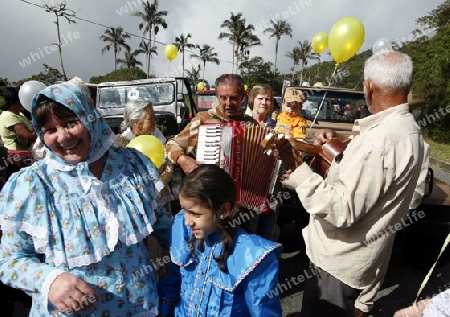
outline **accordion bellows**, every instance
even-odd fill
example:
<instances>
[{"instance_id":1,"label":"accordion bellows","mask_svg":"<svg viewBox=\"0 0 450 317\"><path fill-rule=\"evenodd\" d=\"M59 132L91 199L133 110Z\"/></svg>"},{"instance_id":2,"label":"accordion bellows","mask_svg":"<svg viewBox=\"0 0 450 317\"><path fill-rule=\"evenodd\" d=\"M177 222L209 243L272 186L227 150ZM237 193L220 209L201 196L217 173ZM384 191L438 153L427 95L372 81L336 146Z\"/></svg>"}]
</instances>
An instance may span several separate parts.
<instances>
[{"instance_id":1,"label":"accordion bellows","mask_svg":"<svg viewBox=\"0 0 450 317\"><path fill-rule=\"evenodd\" d=\"M198 139L196 154L196 159L199 163L210 164L217 164L222 168L227 171L234 180L237 187L237 202L240 206L257 211L264 212L267 207L266 201L270 193L272 193L276 178L279 165L278 160L272 156L266 155L262 146L261 142L271 130L260 126L246 126L245 122L236 121L227 123L209 123L200 125Z\"/></svg>"}]
</instances>

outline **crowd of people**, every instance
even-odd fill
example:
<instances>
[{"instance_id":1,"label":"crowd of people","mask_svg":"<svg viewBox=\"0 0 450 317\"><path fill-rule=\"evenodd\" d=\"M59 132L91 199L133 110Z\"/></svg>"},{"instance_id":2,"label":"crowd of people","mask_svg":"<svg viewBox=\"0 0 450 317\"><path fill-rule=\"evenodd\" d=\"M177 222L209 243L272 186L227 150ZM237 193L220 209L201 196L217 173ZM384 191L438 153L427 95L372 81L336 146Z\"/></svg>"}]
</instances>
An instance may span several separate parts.
<instances>
[{"instance_id":1,"label":"crowd of people","mask_svg":"<svg viewBox=\"0 0 450 317\"><path fill-rule=\"evenodd\" d=\"M240 107L245 95L243 78L235 74L222 74L216 81L217 105L211 109L197 114L179 134L167 141L156 125L155 113L150 101L130 100L125 109L122 135L116 136L97 111L86 87L79 80L50 85L35 95L31 105L31 122L23 113L16 87L6 90L4 111L0 116L0 136L6 150L30 150L37 138L46 152L40 160L10 176L0 194L0 225L2 234L0 248L0 281L32 297L30 316L230 316L282 316L280 296L271 292L279 284L279 261L282 245L277 242L273 231L277 221L277 206L268 206L269 210L241 223L242 215L249 211L237 204L237 186L231 175L216 165L199 163L196 158L200 125L210 123L244 122L247 127L262 127L280 134L289 141L272 153L281 163L273 195L285 188L295 192L309 215L309 223L302 232L311 266L316 273L305 281L301 308L302 316L367 316L382 285L388 266L395 234L385 235L367 244L369 238L399 222L417 207L424 193L429 150L409 109L407 98L411 84L413 65L408 55L393 51L382 51L369 58L364 65L364 83L365 105L371 114L355 121L353 130L359 132L348 144L343 154L333 161L325 178L315 172L295 149L295 142L305 142L306 120L298 114L305 99L300 91L287 90L277 116L272 117L274 103L273 90L266 84L255 85L249 93L249 111L246 115ZM158 138L166 149L166 164L178 165L185 174L179 193L180 210L171 210L167 203L173 199L162 168L157 168L149 158L135 149L125 146L136 137L150 134ZM395 316L440 316L432 313L448 307L448 291L418 305L400 310ZM344 141L344 137L332 130L318 130L314 136L315 145L322 145L334 138Z\"/></svg>"}]
</instances>

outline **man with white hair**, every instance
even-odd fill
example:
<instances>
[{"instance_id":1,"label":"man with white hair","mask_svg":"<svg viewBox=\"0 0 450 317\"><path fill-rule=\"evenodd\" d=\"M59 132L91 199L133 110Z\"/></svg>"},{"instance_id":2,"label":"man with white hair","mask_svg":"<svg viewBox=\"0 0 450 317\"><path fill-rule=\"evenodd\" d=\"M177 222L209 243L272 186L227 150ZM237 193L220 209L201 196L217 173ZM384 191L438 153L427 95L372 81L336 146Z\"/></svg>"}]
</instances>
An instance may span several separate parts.
<instances>
[{"instance_id":1,"label":"man with white hair","mask_svg":"<svg viewBox=\"0 0 450 317\"><path fill-rule=\"evenodd\" d=\"M387 271L396 231L404 224L417 193L423 193L424 181L423 166L427 166L427 147L423 140L420 128L409 111L407 96L410 89L413 67L410 57L400 52L388 51L376 53L366 61L364 68L364 92L368 107L372 115L356 121L352 131L360 131L348 145L342 156L332 162L325 179L313 172L307 164L300 165L282 184L296 191L303 205L310 215L310 223L303 231L307 254L317 273L305 282L302 310L302 316L365 316L370 309ZM332 130L319 130L315 136L316 144L323 144L332 138L344 138Z\"/></svg>"}]
</instances>

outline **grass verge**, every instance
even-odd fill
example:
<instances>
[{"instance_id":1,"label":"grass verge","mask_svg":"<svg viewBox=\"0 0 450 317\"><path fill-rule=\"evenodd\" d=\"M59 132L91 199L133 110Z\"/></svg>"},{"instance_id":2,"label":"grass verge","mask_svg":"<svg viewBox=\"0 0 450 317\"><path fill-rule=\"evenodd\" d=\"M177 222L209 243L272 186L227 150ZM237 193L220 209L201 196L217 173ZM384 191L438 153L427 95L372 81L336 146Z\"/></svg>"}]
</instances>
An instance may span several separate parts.
<instances>
[{"instance_id":1,"label":"grass verge","mask_svg":"<svg viewBox=\"0 0 450 317\"><path fill-rule=\"evenodd\" d=\"M424 140L430 145L430 153L431 157L450 163L450 144L437 143L437 142L427 139L428 140Z\"/></svg>"}]
</instances>

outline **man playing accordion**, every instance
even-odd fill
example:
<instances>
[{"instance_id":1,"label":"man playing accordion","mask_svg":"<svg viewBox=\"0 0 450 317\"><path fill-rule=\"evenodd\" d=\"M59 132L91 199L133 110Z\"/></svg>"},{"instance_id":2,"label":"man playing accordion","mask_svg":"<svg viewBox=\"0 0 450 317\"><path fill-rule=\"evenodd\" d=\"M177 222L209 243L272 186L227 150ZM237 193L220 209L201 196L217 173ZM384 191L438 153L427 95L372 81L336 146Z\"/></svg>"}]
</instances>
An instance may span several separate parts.
<instances>
[{"instance_id":1,"label":"man playing accordion","mask_svg":"<svg viewBox=\"0 0 450 317\"><path fill-rule=\"evenodd\" d=\"M244 113L241 109L241 103L245 95L244 82L240 75L234 74L223 74L215 81L216 91L216 106L207 111L198 113L186 127L177 135L167 142L166 149L168 157L174 164L178 164L187 175L189 173L199 165L196 159L196 152L198 141L199 128L201 124L210 123L222 123L234 121L245 121L250 126L258 126L257 122L250 117L244 117Z\"/></svg>"}]
</instances>

